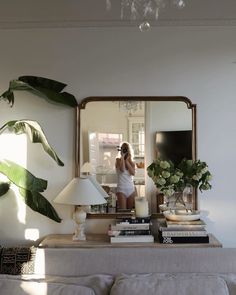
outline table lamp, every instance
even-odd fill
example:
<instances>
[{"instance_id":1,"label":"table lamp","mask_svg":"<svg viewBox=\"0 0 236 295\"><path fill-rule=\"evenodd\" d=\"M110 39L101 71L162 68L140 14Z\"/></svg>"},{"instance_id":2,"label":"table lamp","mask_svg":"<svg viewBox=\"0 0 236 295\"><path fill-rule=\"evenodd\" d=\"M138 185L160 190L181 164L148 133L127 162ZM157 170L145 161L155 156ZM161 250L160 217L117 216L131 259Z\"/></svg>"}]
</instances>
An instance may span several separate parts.
<instances>
[{"instance_id":1,"label":"table lamp","mask_svg":"<svg viewBox=\"0 0 236 295\"><path fill-rule=\"evenodd\" d=\"M107 193L103 189L99 183L97 182L93 176L89 176L85 178L79 177L72 179L69 183L58 195L54 200L55 203L74 205L77 205L73 217L76 223L75 232L73 236L73 240L86 240L85 229L85 223L87 214L83 206L103 204L106 203L105 197L109 197Z\"/></svg>"},{"instance_id":2,"label":"table lamp","mask_svg":"<svg viewBox=\"0 0 236 295\"><path fill-rule=\"evenodd\" d=\"M81 173L87 175L91 175L92 173L93 168L91 163L89 162L85 162L82 166L80 170Z\"/></svg>"}]
</instances>

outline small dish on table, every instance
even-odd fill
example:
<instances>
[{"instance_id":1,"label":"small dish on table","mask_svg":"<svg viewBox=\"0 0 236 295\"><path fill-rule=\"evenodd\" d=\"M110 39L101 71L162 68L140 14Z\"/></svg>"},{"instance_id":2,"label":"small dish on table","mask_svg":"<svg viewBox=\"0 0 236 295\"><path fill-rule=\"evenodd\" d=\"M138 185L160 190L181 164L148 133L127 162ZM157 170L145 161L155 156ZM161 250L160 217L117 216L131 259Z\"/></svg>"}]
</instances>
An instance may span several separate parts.
<instances>
[{"instance_id":1,"label":"small dish on table","mask_svg":"<svg viewBox=\"0 0 236 295\"><path fill-rule=\"evenodd\" d=\"M200 211L194 210L193 211L187 210L167 210L169 211L164 211L163 214L164 215L166 219L173 221L192 221L200 219Z\"/></svg>"}]
</instances>

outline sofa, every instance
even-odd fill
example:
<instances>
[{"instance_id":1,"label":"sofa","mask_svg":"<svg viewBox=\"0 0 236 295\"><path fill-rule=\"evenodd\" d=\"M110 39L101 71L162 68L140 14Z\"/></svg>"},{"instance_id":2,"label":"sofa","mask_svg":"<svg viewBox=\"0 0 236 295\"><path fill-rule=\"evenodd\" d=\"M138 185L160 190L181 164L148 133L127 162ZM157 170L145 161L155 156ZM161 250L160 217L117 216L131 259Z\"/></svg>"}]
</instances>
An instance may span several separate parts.
<instances>
[{"instance_id":1,"label":"sofa","mask_svg":"<svg viewBox=\"0 0 236 295\"><path fill-rule=\"evenodd\" d=\"M145 247L127 248L123 247L109 248L36 248L33 257L33 272L25 274L11 274L1 273L0 278L0 294L9 295L13 294L22 295L124 295L155 295L236 295L236 249L216 248L150 248Z\"/></svg>"}]
</instances>

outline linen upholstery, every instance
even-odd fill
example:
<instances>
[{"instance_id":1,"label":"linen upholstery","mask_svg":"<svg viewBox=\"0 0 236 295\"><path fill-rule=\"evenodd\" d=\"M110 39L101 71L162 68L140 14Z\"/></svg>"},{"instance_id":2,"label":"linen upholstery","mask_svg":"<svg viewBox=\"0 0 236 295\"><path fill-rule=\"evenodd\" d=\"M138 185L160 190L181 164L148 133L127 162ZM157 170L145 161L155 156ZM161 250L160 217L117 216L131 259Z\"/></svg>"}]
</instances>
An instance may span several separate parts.
<instances>
[{"instance_id":1,"label":"linen upholstery","mask_svg":"<svg viewBox=\"0 0 236 295\"><path fill-rule=\"evenodd\" d=\"M228 289L226 284L224 280L218 276L194 275L189 275L187 274L183 276L169 275L151 274L146 275L121 275L117 277L113 286L111 290L111 295L130 295L128 294L137 295L180 295L228 295Z\"/></svg>"},{"instance_id":2,"label":"linen upholstery","mask_svg":"<svg viewBox=\"0 0 236 295\"><path fill-rule=\"evenodd\" d=\"M109 295L112 286L114 282L114 276L108 275L93 275L77 277L42 276L38 275L31 274L29 275L19 275L15 276L7 275L0 275L0 281L3 280L8 281L9 284L11 284L12 280L20 282L33 282L38 283L57 284L71 285L82 286L90 289L97 295ZM0 289L0 294L4 294L1 292L1 286Z\"/></svg>"},{"instance_id":3,"label":"linen upholstery","mask_svg":"<svg viewBox=\"0 0 236 295\"><path fill-rule=\"evenodd\" d=\"M43 282L25 281L10 279L5 280L0 278L0 290L1 294L11 295L15 294L20 295L95 295L94 291L90 287L80 286L69 284L65 284L55 283Z\"/></svg>"},{"instance_id":4,"label":"linen upholstery","mask_svg":"<svg viewBox=\"0 0 236 295\"><path fill-rule=\"evenodd\" d=\"M35 265L35 274L42 274L64 276L77 276L97 274L105 274L116 275L120 273L134 274L155 273L236 273L236 248L152 248L148 247L136 248L117 248L92 248L88 249L82 248L81 249L75 248L47 248L37 249Z\"/></svg>"}]
</instances>

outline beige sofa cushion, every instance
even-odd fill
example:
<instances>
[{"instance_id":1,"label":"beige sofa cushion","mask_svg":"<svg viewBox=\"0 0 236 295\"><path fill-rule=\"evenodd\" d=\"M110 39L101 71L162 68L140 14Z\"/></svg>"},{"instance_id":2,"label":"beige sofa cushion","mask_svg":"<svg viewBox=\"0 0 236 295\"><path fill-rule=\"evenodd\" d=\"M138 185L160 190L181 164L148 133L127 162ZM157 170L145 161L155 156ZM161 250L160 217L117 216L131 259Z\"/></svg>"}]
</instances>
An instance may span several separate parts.
<instances>
[{"instance_id":1,"label":"beige sofa cushion","mask_svg":"<svg viewBox=\"0 0 236 295\"><path fill-rule=\"evenodd\" d=\"M35 275L31 274L29 275L14 276L8 275L0 275L0 282L3 280L11 282L12 280L24 282L46 283L51 284L75 285L91 289L94 293L92 294L101 295L109 295L110 293L111 288L114 282L114 276L101 274L75 277L50 276Z\"/></svg>"},{"instance_id":2,"label":"beige sofa cushion","mask_svg":"<svg viewBox=\"0 0 236 295\"><path fill-rule=\"evenodd\" d=\"M80 286L68 284L53 283L45 282L22 281L21 280L7 279L6 280L0 279L0 290L1 294L7 295L11 295L15 294L20 295L95 295L93 289L84 286Z\"/></svg>"},{"instance_id":3,"label":"beige sofa cushion","mask_svg":"<svg viewBox=\"0 0 236 295\"><path fill-rule=\"evenodd\" d=\"M218 276L196 275L164 275L158 274L136 275L126 275L122 274L116 278L115 282L111 290L111 295L141 295L198 295L229 295L227 286L224 280Z\"/></svg>"}]
</instances>

